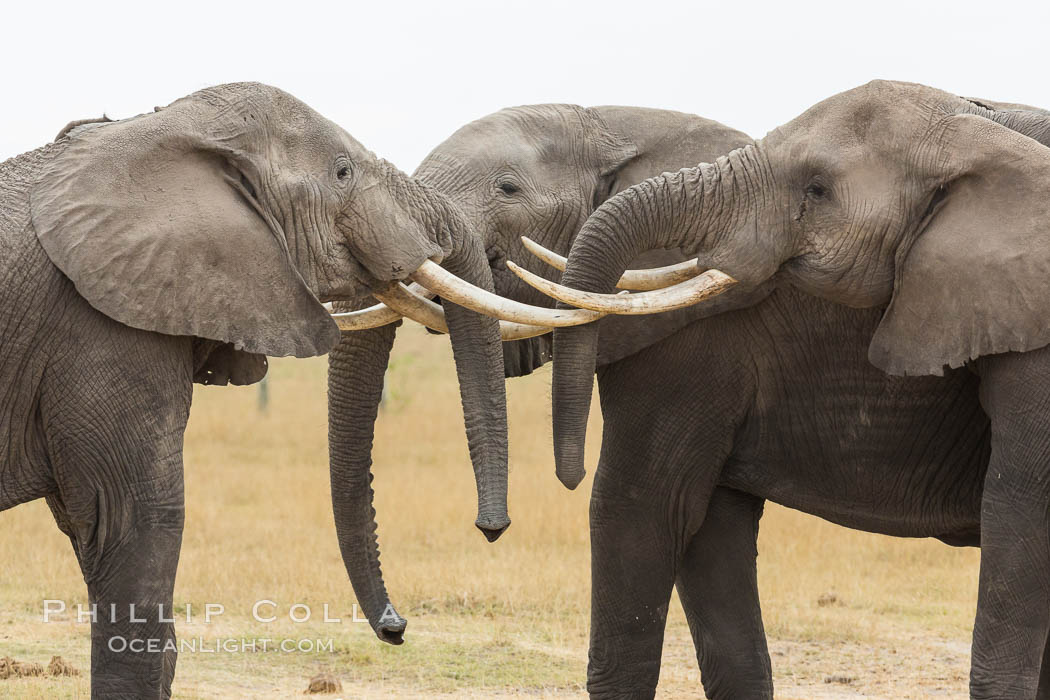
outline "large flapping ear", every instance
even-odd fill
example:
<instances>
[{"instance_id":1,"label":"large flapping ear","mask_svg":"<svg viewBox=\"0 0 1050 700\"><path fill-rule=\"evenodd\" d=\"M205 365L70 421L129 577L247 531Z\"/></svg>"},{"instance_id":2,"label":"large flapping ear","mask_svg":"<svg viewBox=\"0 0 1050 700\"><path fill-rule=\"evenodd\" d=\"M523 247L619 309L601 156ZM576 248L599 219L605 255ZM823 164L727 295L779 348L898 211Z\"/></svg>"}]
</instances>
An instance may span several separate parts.
<instances>
[{"instance_id":1,"label":"large flapping ear","mask_svg":"<svg viewBox=\"0 0 1050 700\"><path fill-rule=\"evenodd\" d=\"M891 374L943 374L943 366L958 367L973 358L1010 351L1028 351L1050 343L1050 149L989 119L965 113L945 118L939 167L944 169L944 184L911 248L898 252L893 298L869 346L869 360Z\"/></svg>"},{"instance_id":2,"label":"large flapping ear","mask_svg":"<svg viewBox=\"0 0 1050 700\"><path fill-rule=\"evenodd\" d=\"M206 121L220 119L219 110L206 110L190 96L161 111L109 124L84 126L72 132L31 195L32 221L39 240L53 262L74 282L79 293L97 310L126 325L172 335L188 335L231 343L236 350L275 356L311 356L325 353L339 341L339 330L292 264L281 232L250 194L260 167L232 146L227 131L222 138L208 136L218 131ZM246 118L246 129L255 124Z\"/></svg>"}]
</instances>

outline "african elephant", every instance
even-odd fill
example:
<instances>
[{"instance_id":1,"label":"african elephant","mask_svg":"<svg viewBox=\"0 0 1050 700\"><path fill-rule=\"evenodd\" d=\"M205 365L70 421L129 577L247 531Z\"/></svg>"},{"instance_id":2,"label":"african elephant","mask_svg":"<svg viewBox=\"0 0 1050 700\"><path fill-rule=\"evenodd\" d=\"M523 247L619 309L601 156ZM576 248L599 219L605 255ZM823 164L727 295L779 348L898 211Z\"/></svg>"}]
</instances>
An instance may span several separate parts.
<instances>
[{"instance_id":1,"label":"african elephant","mask_svg":"<svg viewBox=\"0 0 1050 700\"><path fill-rule=\"evenodd\" d=\"M339 341L339 329L320 301L351 299L385 288L433 260L491 290L491 277L476 237L446 198L375 157L343 130L285 92L264 85L247 83L207 88L148 114L117 121L72 122L51 144L0 163L0 407L0 510L44 496L60 528L71 540L98 616L92 621L91 696L110 698L169 697L176 659L171 600L184 518L182 452L193 384L248 384L266 374L266 355L307 357L325 353ZM450 304L446 312L458 366L485 527L506 528L506 423L498 322ZM352 539L342 547L365 547Z\"/></svg>"},{"instance_id":2,"label":"african elephant","mask_svg":"<svg viewBox=\"0 0 1050 700\"><path fill-rule=\"evenodd\" d=\"M504 264L509 256L523 256L520 235L527 234L565 252L589 213L609 195L662 170L713 157L751 141L746 135L709 120L677 112L627 107L584 108L573 105L535 105L504 110L463 127L426 157L413 176L449 196L476 229L487 255L498 294L526 303L553 306L552 301L513 276ZM403 642L404 619L383 614L393 609L381 574L372 513L372 491L355 487L370 480L373 428L396 324L346 334L330 355L329 392L330 456L335 519L341 542L353 537L370 542L369 549L343 547L344 560L358 601L380 639L396 644ZM607 361L630 355L688 323L705 309L697 307L642 319L609 319L617 328L602 345ZM550 332L538 336L504 343L506 376L526 375L550 359ZM361 303L336 307L345 310L365 306Z\"/></svg>"},{"instance_id":3,"label":"african elephant","mask_svg":"<svg viewBox=\"0 0 1050 700\"><path fill-rule=\"evenodd\" d=\"M825 481L815 504L855 499L843 516L855 520L876 504L910 504L916 515L939 503L955 528L980 533L981 563L969 690L973 698L1046 697L1050 689L1047 641L1050 624L1050 448L1046 439L1046 387L1050 380L1047 270L1050 265L1050 148L1050 120L1046 112L962 98L920 85L877 81L826 100L760 140L709 163L648 179L610 199L586 222L569 255L561 298L573 298L575 289L606 293L640 250L675 247L752 288L782 281L811 294L827 309L857 307L847 313L865 321L850 330L863 352L850 345L833 348L874 364L854 377L875 390L876 406L863 400L851 384L817 422L801 411L790 419L815 424L808 444L781 444L799 472L786 474L793 482L819 471ZM594 362L595 328L556 332L554 387L556 457L565 473L577 474ZM731 416L741 434L732 445L706 444L706 452L729 453L730 460L691 472L696 502L705 502L714 478L776 498L778 477L753 458L771 436L746 429L746 416ZM955 385L959 396L930 403L912 418L926 426L883 420L872 409L897 402L901 388L911 382ZM755 352L740 344L751 336L725 328L702 338L737 356L743 391L754 392L748 410L765 413L775 398L748 382ZM836 327L781 314L767 335L784 367L794 365L793 337L835 337ZM818 409L822 386L844 380L821 363L802 363L812 371L789 376L800 408ZM629 479L595 486L596 519L637 500ZM888 451L909 457L913 468L889 474L876 470L872 456ZM659 533L635 532L634 566L656 565L639 545L653 546ZM665 599L669 583L646 594L654 610ZM960 410L960 400L975 391L982 411ZM615 570L595 566L595 586L600 591ZM608 646L592 646L592 671ZM940 441L923 443L921 433L936 429ZM672 392L675 376L653 377ZM688 397L686 406L702 406L707 395ZM926 523L903 520L913 530L929 529ZM853 436L884 442L848 444Z\"/></svg>"},{"instance_id":4,"label":"african elephant","mask_svg":"<svg viewBox=\"0 0 1050 700\"><path fill-rule=\"evenodd\" d=\"M976 543L976 512L983 462L959 462L956 486L941 485L941 474L928 467L908 484L944 493L934 504L906 499L903 480L922 456L888 448L879 434L898 431L940 404L949 405L963 428L973 425L978 437L959 447L980 450L986 436L973 382L965 372L947 380L915 379L885 382L861 353L878 315L844 308L794 291L761 284L756 290L730 293L699 306L647 317L610 316L596 324L599 337L595 352L606 427L593 501L592 536L595 576L592 635L602 656L592 664L592 693L652 692L658 672L664 615L672 582L677 585L694 637L705 689L713 697L770 697L773 688L755 581L755 540L764 497L859 528L910 536L937 536L957 544ZM539 263L521 246L523 234L556 251L567 252L587 215L612 194L641 179L753 143L746 135L697 116L645 108L537 105L504 110L463 127L430 154L415 173L455 200L484 239L498 293L529 303L553 303L511 274L504 263L512 257L551 279L557 271ZM820 426L818 416L846 403L855 411L832 427L855 438L841 447L877 445L861 465L873 475L880 468L900 487L886 487L864 512L856 511L857 492L840 495L828 488L827 470L814 466L800 479L795 465L833 465L836 454L786 458L793 443L815 452L821 447L808 436L831 434L832 426ZM732 453L764 466L750 481L744 474L715 489L710 503L693 497L692 474L709 461L714 470L730 458L716 450L698 459L708 445L733 445ZM550 334L504 344L507 376L525 375L550 358ZM367 440L340 438L339 425L358 426L339 406L330 407L332 463L368 463ZM665 538L640 544L652 565L598 575L616 561L641 522ZM806 372L837 378L832 392L800 394L800 383L784 380ZM959 437L951 426L935 435L929 431L915 436L939 451ZM684 259L676 250L641 255L636 265ZM728 352L711 339L732 332L741 339ZM633 503L601 503L619 490L636 494ZM357 332L332 353L333 363L352 344L368 336ZM796 333L781 320L798 316L811 331ZM761 443L734 439L741 428L763 438ZM765 396L762 414L751 410L758 386ZM750 367L736 347L752 351ZM815 418L806 424L795 417L803 411ZM336 388L345 380L333 374L329 385ZM751 303L754 309L719 314ZM786 357L781 343L797 351Z\"/></svg>"}]
</instances>

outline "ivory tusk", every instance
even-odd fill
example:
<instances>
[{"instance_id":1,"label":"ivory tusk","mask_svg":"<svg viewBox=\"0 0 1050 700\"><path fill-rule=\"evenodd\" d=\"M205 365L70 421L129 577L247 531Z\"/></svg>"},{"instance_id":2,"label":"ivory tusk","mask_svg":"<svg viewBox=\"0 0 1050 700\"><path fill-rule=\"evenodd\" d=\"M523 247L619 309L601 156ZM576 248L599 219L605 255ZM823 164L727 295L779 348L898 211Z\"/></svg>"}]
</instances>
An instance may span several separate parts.
<instances>
[{"instance_id":1,"label":"ivory tusk","mask_svg":"<svg viewBox=\"0 0 1050 700\"><path fill-rule=\"evenodd\" d=\"M599 319L606 314L579 309L561 309L537 307L510 300L474 286L445 270L432 261L426 260L410 277L429 290L452 302L489 316L532 326L551 327L563 327L579 325Z\"/></svg>"},{"instance_id":2,"label":"ivory tusk","mask_svg":"<svg viewBox=\"0 0 1050 700\"><path fill-rule=\"evenodd\" d=\"M500 324L501 340L505 342L509 341L525 339L545 334L554 330L550 327L538 326L502 320L500 320Z\"/></svg>"},{"instance_id":3,"label":"ivory tusk","mask_svg":"<svg viewBox=\"0 0 1050 700\"><path fill-rule=\"evenodd\" d=\"M373 292L374 296L381 301L395 313L407 317L435 330L446 333L448 329L441 306L399 283L390 285L384 292Z\"/></svg>"},{"instance_id":4,"label":"ivory tusk","mask_svg":"<svg viewBox=\"0 0 1050 700\"><path fill-rule=\"evenodd\" d=\"M549 281L522 268L508 260L507 265L515 274L529 285L558 300L581 308L608 313L638 315L672 310L689 306L721 293L736 283L735 279L717 270L709 270L695 277L666 288L634 294L603 294L572 289Z\"/></svg>"},{"instance_id":5,"label":"ivory tusk","mask_svg":"<svg viewBox=\"0 0 1050 700\"><path fill-rule=\"evenodd\" d=\"M395 322L401 318L402 314L386 305L381 303L358 311L348 312L331 313L333 320L335 320L341 331L354 331L375 328Z\"/></svg>"},{"instance_id":6,"label":"ivory tusk","mask_svg":"<svg viewBox=\"0 0 1050 700\"><path fill-rule=\"evenodd\" d=\"M702 271L698 266L698 259L694 259L658 268L626 270L616 285L618 289L642 291L658 290L698 276ZM561 271L565 270L566 258L545 248L527 237L522 236L521 240L528 251L547 264Z\"/></svg>"},{"instance_id":7,"label":"ivory tusk","mask_svg":"<svg viewBox=\"0 0 1050 700\"><path fill-rule=\"evenodd\" d=\"M424 295L432 295L415 283L409 287L399 284L374 295L384 302L359 311L332 314L341 330L352 331L376 327L397 321L403 317L407 317L433 329L444 333L448 332L442 307L426 299ZM501 340L506 341L525 339L544 334L551 331L550 327L539 326L510 322L500 320Z\"/></svg>"},{"instance_id":8,"label":"ivory tusk","mask_svg":"<svg viewBox=\"0 0 1050 700\"><path fill-rule=\"evenodd\" d=\"M382 303L359 310L350 312L334 312L333 305L329 302L322 304L331 314L341 331L351 331L364 330L390 324L395 322L402 318L403 314ZM407 289L425 300L431 298L435 295L429 292L418 284L411 284Z\"/></svg>"}]
</instances>

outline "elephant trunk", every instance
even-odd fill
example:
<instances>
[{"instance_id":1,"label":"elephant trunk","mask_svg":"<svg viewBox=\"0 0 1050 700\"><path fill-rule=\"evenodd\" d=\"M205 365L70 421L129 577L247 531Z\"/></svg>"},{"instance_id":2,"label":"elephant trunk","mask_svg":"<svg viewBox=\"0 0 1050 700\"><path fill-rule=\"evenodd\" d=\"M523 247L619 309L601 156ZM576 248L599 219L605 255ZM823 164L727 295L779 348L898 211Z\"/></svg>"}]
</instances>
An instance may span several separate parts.
<instances>
[{"instance_id":1,"label":"elephant trunk","mask_svg":"<svg viewBox=\"0 0 1050 700\"><path fill-rule=\"evenodd\" d=\"M374 426L382 396L384 378L396 329L396 324L363 331L343 334L340 343L329 355L328 399L329 403L329 445L331 492L337 535L342 557L358 602L378 637L391 644L402 644L406 622L391 605L380 568L371 473Z\"/></svg>"},{"instance_id":2,"label":"elephant trunk","mask_svg":"<svg viewBox=\"0 0 1050 700\"><path fill-rule=\"evenodd\" d=\"M372 487L371 454L375 422L396 325L344 334L339 345L330 353L329 388L329 429L330 473L334 515L341 553L359 603L380 640L400 645L407 622L391 606L380 568ZM475 473L479 501L476 524L490 542L495 540L511 524L507 514L507 425L502 353L498 321L446 302L445 311L457 369L471 459ZM458 211L437 192L391 169L391 189L398 192L402 205L416 213L417 222L446 253L443 265L451 272L480 287L492 290L492 278L479 240L468 229ZM336 310L352 310L341 303Z\"/></svg>"},{"instance_id":3,"label":"elephant trunk","mask_svg":"<svg viewBox=\"0 0 1050 700\"><path fill-rule=\"evenodd\" d=\"M443 305L457 371L469 452L475 475L478 499L478 512L475 524L490 542L495 541L510 525L507 509L507 481L508 447L503 353L498 320L445 300ZM474 234L458 210L434 190L430 190L449 227L452 239L452 250L442 265L452 274L487 291L494 291L492 275L480 238Z\"/></svg>"},{"instance_id":4,"label":"elephant trunk","mask_svg":"<svg viewBox=\"0 0 1050 700\"><path fill-rule=\"evenodd\" d=\"M737 274L716 264L725 252L728 260L740 261L740 253L727 250L739 246L726 244L727 233L746 229L754 219L738 192L745 184L756 185L754 164L761 160L750 145L714 162L650 178L614 196L593 213L575 240L561 282L571 288L602 293L613 292L617 281L633 259L647 250L680 248L688 254L699 254L701 266L719 268L738 279ZM556 469L559 480L571 490L584 478L584 444L597 354L598 326L593 324L554 330L554 373L552 394Z\"/></svg>"}]
</instances>

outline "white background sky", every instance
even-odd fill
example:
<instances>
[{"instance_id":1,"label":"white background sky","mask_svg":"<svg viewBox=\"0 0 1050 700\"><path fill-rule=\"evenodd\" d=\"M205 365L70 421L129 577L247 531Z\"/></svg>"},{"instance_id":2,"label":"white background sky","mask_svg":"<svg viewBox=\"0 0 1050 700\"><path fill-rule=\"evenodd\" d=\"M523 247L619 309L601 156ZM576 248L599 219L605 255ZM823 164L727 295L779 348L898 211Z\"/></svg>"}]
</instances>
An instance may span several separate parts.
<instances>
[{"instance_id":1,"label":"white background sky","mask_svg":"<svg viewBox=\"0 0 1050 700\"><path fill-rule=\"evenodd\" d=\"M964 95L1050 106L1050 2L936 2L881 0L826 2L662 2L655 0L588 2L524 0L397 2L343 0L325 5L296 0L276 4L211 2L80 2L64 8L30 0L15 0L0 9L0 70L3 99L0 160L46 143L68 120L106 113L117 118L144 112L210 84L242 80L266 81L287 90L343 126L373 151L411 172L428 151L464 123L509 105L545 102L642 105L693 112L760 136L827 96L879 77L921 82Z\"/></svg>"}]
</instances>

